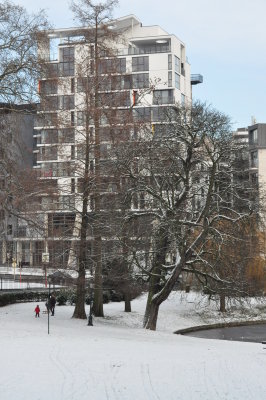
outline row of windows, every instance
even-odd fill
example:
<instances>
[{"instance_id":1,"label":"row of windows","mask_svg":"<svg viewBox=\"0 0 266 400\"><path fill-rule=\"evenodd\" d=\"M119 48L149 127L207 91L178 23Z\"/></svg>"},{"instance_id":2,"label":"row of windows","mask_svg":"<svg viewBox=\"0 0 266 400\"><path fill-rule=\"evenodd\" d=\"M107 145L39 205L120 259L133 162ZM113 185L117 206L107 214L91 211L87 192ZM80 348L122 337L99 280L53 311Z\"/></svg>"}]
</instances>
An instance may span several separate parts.
<instances>
[{"instance_id":1,"label":"row of windows","mask_svg":"<svg viewBox=\"0 0 266 400\"><path fill-rule=\"evenodd\" d=\"M173 90L169 89L167 90L154 90L153 95L153 104L159 105L166 104L172 104L174 103L174 99Z\"/></svg>"},{"instance_id":2,"label":"row of windows","mask_svg":"<svg viewBox=\"0 0 266 400\"><path fill-rule=\"evenodd\" d=\"M73 166L70 162L61 162L59 163L48 163L42 164L41 171L41 176L44 177L64 177L73 175L74 171Z\"/></svg>"},{"instance_id":3,"label":"row of windows","mask_svg":"<svg viewBox=\"0 0 266 400\"><path fill-rule=\"evenodd\" d=\"M141 74L133 75L115 76L103 78L100 83L102 90L115 90L135 88L149 88L149 74ZM109 59L101 60L99 66L99 72L103 74L112 73L126 73L126 58L121 58L119 59ZM149 71L149 59L148 55L143 57L132 57L132 72ZM42 81L41 84L40 92L44 94L57 94L57 80L49 80L47 81ZM58 64L58 67L62 76L74 76L74 63L67 61ZM77 78L77 92L81 92L89 90L90 86L89 78ZM180 59L176 56L174 56L175 64L175 87L180 90ZM172 55L168 55L168 86L172 86ZM71 91L74 92L74 79L71 82ZM57 64L53 64L51 64L55 70L57 68Z\"/></svg>"},{"instance_id":4,"label":"row of windows","mask_svg":"<svg viewBox=\"0 0 266 400\"><path fill-rule=\"evenodd\" d=\"M74 76L75 72L74 59L74 47L66 47L60 49L60 63L47 64L47 76ZM99 65L99 74L118 73L126 73L126 58L112 58L100 60ZM140 56L138 57L132 57L132 71L135 72L145 71L149 71L149 56ZM174 68L176 73L180 74L180 70L181 66L180 59L176 56L174 56ZM168 71L172 70L172 56L170 53L168 56ZM91 74L94 70L94 63L91 59Z\"/></svg>"},{"instance_id":5,"label":"row of windows","mask_svg":"<svg viewBox=\"0 0 266 400\"><path fill-rule=\"evenodd\" d=\"M63 62L48 64L43 72L48 77L53 77L64 76L62 77L70 76L74 76L75 74L75 66L74 61L63 61Z\"/></svg>"},{"instance_id":6,"label":"row of windows","mask_svg":"<svg viewBox=\"0 0 266 400\"><path fill-rule=\"evenodd\" d=\"M139 73L141 74L127 75L121 75L107 76L103 77L99 83L99 90L105 91L114 90L138 89L147 88L149 87L149 73ZM89 92L93 82L91 82L90 78L83 77L81 78L77 78L77 92Z\"/></svg>"},{"instance_id":7,"label":"row of windows","mask_svg":"<svg viewBox=\"0 0 266 400\"><path fill-rule=\"evenodd\" d=\"M68 143L73 143L74 141L74 130L72 129L63 129L59 130L53 129L45 129L47 130L42 130L40 131L40 135L37 139L37 143L40 144L49 144Z\"/></svg>"},{"instance_id":8,"label":"row of windows","mask_svg":"<svg viewBox=\"0 0 266 400\"><path fill-rule=\"evenodd\" d=\"M75 76L75 69L74 56L72 55L67 56L63 55L61 59L63 60L58 63L48 64L46 72L47 76ZM121 73L126 73L126 58L112 58L108 59L104 59L99 61L98 70L100 74ZM132 57L132 71L134 72L149 71L149 59L148 55L143 57ZM94 64L92 59L91 62L91 74L95 70ZM60 50L66 51L69 48L65 48Z\"/></svg>"},{"instance_id":9,"label":"row of windows","mask_svg":"<svg viewBox=\"0 0 266 400\"><path fill-rule=\"evenodd\" d=\"M70 110L75 108L74 101L74 96L72 95L64 95L60 96L50 96L44 99L42 103L42 109L45 110L58 110L62 109L66 110Z\"/></svg>"}]
</instances>

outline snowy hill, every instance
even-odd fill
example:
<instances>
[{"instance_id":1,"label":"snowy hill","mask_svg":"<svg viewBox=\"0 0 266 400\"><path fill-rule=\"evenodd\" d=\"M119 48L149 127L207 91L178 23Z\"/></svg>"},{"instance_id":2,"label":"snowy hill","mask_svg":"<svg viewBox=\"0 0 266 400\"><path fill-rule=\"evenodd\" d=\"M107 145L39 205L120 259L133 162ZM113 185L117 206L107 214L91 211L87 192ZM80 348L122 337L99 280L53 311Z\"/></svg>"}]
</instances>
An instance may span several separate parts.
<instances>
[{"instance_id":1,"label":"snowy hill","mask_svg":"<svg viewBox=\"0 0 266 400\"><path fill-rule=\"evenodd\" d=\"M1 353L0 374L1 400L88 400L154 400L213 400L217 399L228 400L264 400L266 396L265 370L266 366L266 353L261 344L223 341L194 338L171 334L173 331L189 326L212 322L222 319L215 309L215 304L208 304L207 298L201 298L193 293L186 295L177 292L161 308L158 325L158 331L152 332L141 329L146 297L144 295L132 302L132 314L123 313L123 303L110 303L105 306L105 319L94 319L94 327L87 326L87 321L71 319L74 307L68 306L56 307L55 317L50 318L50 335L47 334L47 315L41 313L40 319L34 317L35 303L17 304L0 308L1 330L0 328ZM265 307L261 304L259 309L254 307L250 317L254 318L254 313ZM236 311L227 318L235 318L240 311ZM40 304L41 310L45 309L44 304Z\"/></svg>"}]
</instances>

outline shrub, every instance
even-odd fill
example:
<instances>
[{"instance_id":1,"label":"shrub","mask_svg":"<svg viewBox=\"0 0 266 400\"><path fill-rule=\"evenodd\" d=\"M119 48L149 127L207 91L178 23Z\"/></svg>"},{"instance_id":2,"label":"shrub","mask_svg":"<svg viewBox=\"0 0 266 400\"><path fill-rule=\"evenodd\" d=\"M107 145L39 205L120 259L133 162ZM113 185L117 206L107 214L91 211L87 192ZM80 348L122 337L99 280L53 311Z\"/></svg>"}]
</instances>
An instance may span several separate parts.
<instances>
[{"instance_id":1,"label":"shrub","mask_svg":"<svg viewBox=\"0 0 266 400\"><path fill-rule=\"evenodd\" d=\"M35 302L46 301L48 295L47 291L38 292L38 291L20 291L16 292L6 292L0 293L0 307L5 306L10 304L14 304L20 302Z\"/></svg>"},{"instance_id":2,"label":"shrub","mask_svg":"<svg viewBox=\"0 0 266 400\"><path fill-rule=\"evenodd\" d=\"M60 291L56 298L57 304L60 306L65 305L68 299L67 295L68 294L62 291Z\"/></svg>"}]
</instances>

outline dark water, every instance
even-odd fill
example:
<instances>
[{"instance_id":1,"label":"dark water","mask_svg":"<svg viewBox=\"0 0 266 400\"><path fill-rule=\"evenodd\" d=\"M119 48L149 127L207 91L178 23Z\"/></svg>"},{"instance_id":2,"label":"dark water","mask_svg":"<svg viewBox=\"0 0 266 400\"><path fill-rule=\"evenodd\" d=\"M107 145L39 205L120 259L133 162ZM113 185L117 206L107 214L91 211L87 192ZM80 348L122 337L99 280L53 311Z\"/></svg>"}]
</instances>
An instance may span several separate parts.
<instances>
[{"instance_id":1,"label":"dark water","mask_svg":"<svg viewBox=\"0 0 266 400\"><path fill-rule=\"evenodd\" d=\"M266 341L266 324L259 325L254 325L233 327L219 328L198 331L185 334L186 336L190 336L202 338L226 340L236 341L251 342L261 343L262 341Z\"/></svg>"}]
</instances>

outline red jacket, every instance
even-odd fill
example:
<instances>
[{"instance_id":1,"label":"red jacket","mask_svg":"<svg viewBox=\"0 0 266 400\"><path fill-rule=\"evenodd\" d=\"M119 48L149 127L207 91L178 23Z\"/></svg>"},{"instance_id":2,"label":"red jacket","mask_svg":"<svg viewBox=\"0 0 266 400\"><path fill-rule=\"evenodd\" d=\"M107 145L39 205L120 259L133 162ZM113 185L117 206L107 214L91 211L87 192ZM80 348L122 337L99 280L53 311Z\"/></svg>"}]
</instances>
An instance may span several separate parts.
<instances>
[{"instance_id":1,"label":"red jacket","mask_svg":"<svg viewBox=\"0 0 266 400\"><path fill-rule=\"evenodd\" d=\"M39 306L36 306L35 311L37 313L41 312L40 311L40 310Z\"/></svg>"}]
</instances>

